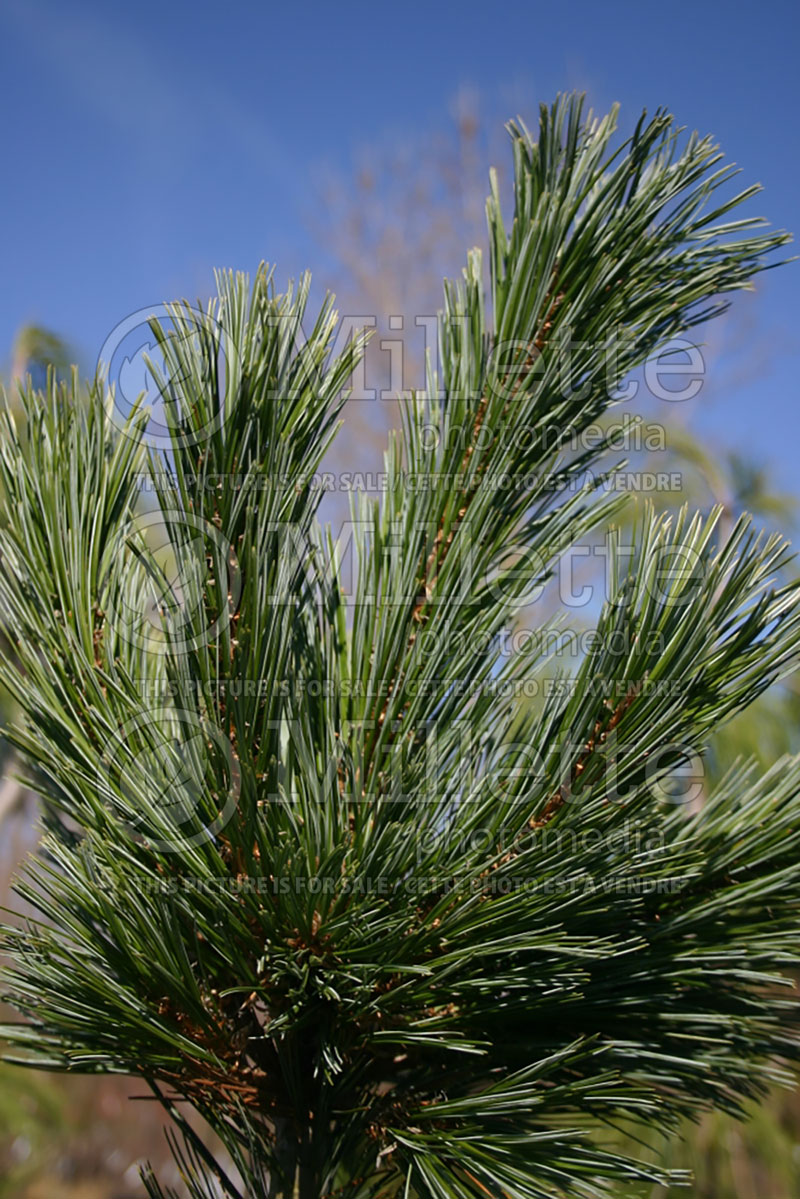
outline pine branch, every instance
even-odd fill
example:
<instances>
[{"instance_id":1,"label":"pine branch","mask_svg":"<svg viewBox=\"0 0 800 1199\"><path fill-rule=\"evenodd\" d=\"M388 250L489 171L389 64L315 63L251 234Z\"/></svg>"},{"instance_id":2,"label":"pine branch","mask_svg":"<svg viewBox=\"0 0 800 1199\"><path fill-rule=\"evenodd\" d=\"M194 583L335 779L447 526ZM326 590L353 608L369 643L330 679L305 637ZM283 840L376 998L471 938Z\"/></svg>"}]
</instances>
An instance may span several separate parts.
<instances>
[{"instance_id":1,"label":"pine branch","mask_svg":"<svg viewBox=\"0 0 800 1199\"><path fill-rule=\"evenodd\" d=\"M458 283L446 283L437 369L402 405L402 428L388 445L383 499L354 505L354 584L347 604L342 547L320 524L311 478L331 441L364 338L335 353L336 315L327 299L303 342L310 281L276 294L271 275L219 275L217 299L200 309L177 303L153 330L164 359L158 377L170 447L148 447L148 413L137 407L120 429L102 379L26 391L0 437L0 598L14 655L0 660L0 677L22 712L8 735L42 783L45 836L16 887L34 915L4 928L4 992L21 1017L3 1029L12 1058L50 1069L136 1074L148 1080L181 1136L172 1147L190 1195L412 1199L618 1194L623 1186L673 1177L604 1148L603 1131L620 1123L668 1126L709 1106L735 1111L798 1058L798 1010L789 981L798 966L800 760L784 760L762 778L740 766L694 812L668 801L682 763L798 662L798 584L784 582L791 555L782 538L758 536L744 518L723 538L718 517L641 515L630 559L612 544L610 584L592 645L573 674L533 703L518 694L548 669L543 639L508 657L500 640L570 547L611 522L617 505L587 474L613 468L606 443L575 450L632 369L713 314L769 264L786 237L731 213L754 189L728 197L729 171L708 139L684 138L662 111L614 150L616 113L593 121L572 97L543 110L536 135L513 123L514 209L507 233L496 178L488 201L490 296L476 250ZM229 1160L218 1162L180 1110L187 1099L221 1140ZM151 1199L166 1195L146 1173Z\"/></svg>"}]
</instances>

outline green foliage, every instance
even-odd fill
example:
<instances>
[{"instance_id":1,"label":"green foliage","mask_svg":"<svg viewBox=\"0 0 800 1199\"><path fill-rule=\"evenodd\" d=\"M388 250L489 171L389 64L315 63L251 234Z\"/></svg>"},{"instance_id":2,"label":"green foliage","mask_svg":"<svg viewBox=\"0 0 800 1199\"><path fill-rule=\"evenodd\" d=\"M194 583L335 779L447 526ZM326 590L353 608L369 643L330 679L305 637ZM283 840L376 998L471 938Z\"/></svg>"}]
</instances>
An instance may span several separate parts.
<instances>
[{"instance_id":1,"label":"green foliage","mask_svg":"<svg viewBox=\"0 0 800 1199\"><path fill-rule=\"evenodd\" d=\"M32 376L35 384L41 386L45 379L50 368L61 378L69 378L72 350L62 338L48 329L38 325L29 324L22 327L18 332L13 342L10 370L12 380L23 380L26 375ZM10 397L12 404L16 402L16 392L12 389Z\"/></svg>"},{"instance_id":2,"label":"green foliage","mask_svg":"<svg viewBox=\"0 0 800 1199\"><path fill-rule=\"evenodd\" d=\"M687 1121L677 1135L659 1136L656 1128L645 1132L648 1149L671 1169L682 1169L691 1172L691 1189L682 1193L696 1199L785 1199L800 1192L800 1163L797 1145L798 1093L776 1088L767 1100L752 1101L746 1104L743 1119L738 1119L719 1111L706 1112L696 1123ZM661 1185L644 1186L638 1191L642 1199L666 1199L677 1192ZM642 1142L640 1134L636 1139L640 1152Z\"/></svg>"},{"instance_id":3,"label":"green foliage","mask_svg":"<svg viewBox=\"0 0 800 1199\"><path fill-rule=\"evenodd\" d=\"M24 1182L35 1172L38 1161L46 1145L62 1132L65 1122L64 1106L60 1097L54 1095L45 1078L32 1075L20 1079L20 1073L4 1065L0 1073L0 1121L7 1143L0 1160L3 1169L0 1175L0 1197L10 1199L19 1194Z\"/></svg>"},{"instance_id":4,"label":"green foliage","mask_svg":"<svg viewBox=\"0 0 800 1199\"><path fill-rule=\"evenodd\" d=\"M786 238L729 215L754 189L722 199L730 175L708 139L681 138L661 112L614 152L615 115L587 122L574 98L544 109L536 136L513 124L514 214L507 235L496 185L488 204L492 294L484 296L480 254L472 251L461 282L446 284L438 360L424 393L409 396L386 456L387 488L381 500L355 503L349 544L320 527L312 475L330 442L362 341L334 353L335 317L329 303L300 343L309 285L276 296L269 276L219 275L218 299L203 311L175 304L170 325L153 326L166 362L160 376L169 446L148 446L147 412L136 408L121 428L100 379L83 402L76 382L25 395L26 442L8 412L0 452L6 522L0 534L0 595L18 655L0 668L25 717L9 736L45 778L47 836L17 889L40 916L6 929L7 995L28 1021L4 1028L20 1059L52 1069L140 1074L173 1117L183 1141L174 1146L193 1195L448 1199L618 1194L623 1184L664 1179L664 1171L606 1145L609 1125L673 1126L710 1107L737 1113L798 1057L797 1012L787 972L796 966L800 763L788 757L764 775L742 764L730 771L700 809L675 801L682 772L716 730L795 666L800 638L798 585L782 581L789 554L780 536L758 537L743 517L725 538L712 517L641 515L631 559L612 540L608 589L591 652L539 705L520 705L517 692L547 666L539 643L508 657L501 639L571 546L605 524L619 507L586 472L607 462L602 443L580 448L580 432L609 409L617 383L651 354L725 306L719 297L746 286ZM236 1170L214 1159L180 1113L187 1098L221 1138ZM136 506L144 484L155 497L162 554Z\"/></svg>"}]
</instances>

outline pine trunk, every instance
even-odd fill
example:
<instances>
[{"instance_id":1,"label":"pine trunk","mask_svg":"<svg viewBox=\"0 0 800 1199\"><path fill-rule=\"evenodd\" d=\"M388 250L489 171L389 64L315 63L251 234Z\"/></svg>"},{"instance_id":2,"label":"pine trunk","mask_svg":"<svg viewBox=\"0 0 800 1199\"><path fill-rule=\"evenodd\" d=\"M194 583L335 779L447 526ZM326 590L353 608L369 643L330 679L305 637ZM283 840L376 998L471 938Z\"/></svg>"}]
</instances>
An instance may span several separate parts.
<instances>
[{"instance_id":1,"label":"pine trunk","mask_svg":"<svg viewBox=\"0 0 800 1199\"><path fill-rule=\"evenodd\" d=\"M271 1182L268 1199L319 1199L319 1181L311 1159L312 1147L311 1138L307 1135L297 1136L288 1120L278 1120L275 1127L276 1143L276 1156L280 1166L280 1174Z\"/></svg>"}]
</instances>

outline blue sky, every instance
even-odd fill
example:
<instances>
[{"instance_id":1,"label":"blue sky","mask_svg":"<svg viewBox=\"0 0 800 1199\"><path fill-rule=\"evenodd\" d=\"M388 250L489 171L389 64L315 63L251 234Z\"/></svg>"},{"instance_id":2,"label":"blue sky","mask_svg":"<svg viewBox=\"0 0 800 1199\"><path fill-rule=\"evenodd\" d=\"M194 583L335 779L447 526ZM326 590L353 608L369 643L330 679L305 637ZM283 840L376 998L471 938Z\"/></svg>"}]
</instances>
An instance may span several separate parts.
<instances>
[{"instance_id":1,"label":"blue sky","mask_svg":"<svg viewBox=\"0 0 800 1199\"><path fill-rule=\"evenodd\" d=\"M0 360L7 358L15 332L24 321L43 323L69 338L85 364L92 364L109 331L129 313L164 299L209 293L214 265L253 270L262 258L277 263L279 281L318 260L321 251L309 231L320 196L315 183L324 167L346 171L362 148L446 126L454 95L465 86L478 92L484 110L501 120L518 112L532 120L535 104L564 89L583 88L596 111L618 100L631 121L642 107L668 106L688 126L716 135L727 155L743 168L742 182L761 181L765 190L752 206L778 226L800 231L797 83L800 17L790 0L766 0L755 8L707 3L508 4L458 3L349 4L141 3L134 6L83 0L5 0L0 7L0 76L3 82L2 289L0 293ZM756 297L747 298L714 336L709 382L697 402L695 427L769 462L779 486L800 488L797 472L800 267L799 263L763 275Z\"/></svg>"}]
</instances>

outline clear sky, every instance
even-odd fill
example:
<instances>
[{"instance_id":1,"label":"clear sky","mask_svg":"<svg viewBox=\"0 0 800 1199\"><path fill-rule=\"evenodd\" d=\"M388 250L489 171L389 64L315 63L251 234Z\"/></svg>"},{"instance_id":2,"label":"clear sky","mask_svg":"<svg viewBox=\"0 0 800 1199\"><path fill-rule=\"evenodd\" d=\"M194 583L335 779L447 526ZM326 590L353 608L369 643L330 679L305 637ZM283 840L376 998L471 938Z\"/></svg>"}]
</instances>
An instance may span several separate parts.
<instances>
[{"instance_id":1,"label":"clear sky","mask_svg":"<svg viewBox=\"0 0 800 1199\"><path fill-rule=\"evenodd\" d=\"M460 87L476 88L489 112L533 118L534 104L564 89L584 88L595 111L618 99L629 118L665 104L688 126L716 135L727 155L743 168L742 182L761 181L765 190L753 206L776 225L800 232L800 164L797 109L800 15L791 0L765 0L757 6L711 2L632 3L417 3L221 3L144 0L134 5L95 0L0 0L0 78L2 82L2 288L0 292L0 359L7 358L15 332L23 322L40 322L63 334L92 365L109 331L128 314L164 299L209 293L214 265L253 270L262 258L277 263L279 279L313 263L320 251L308 232L317 194L314 182L323 167L346 170L361 147L447 123L448 109ZM747 448L773 467L777 481L800 492L798 386L800 262L762 276L756 299L747 301L714 338L713 372L695 426Z\"/></svg>"}]
</instances>

